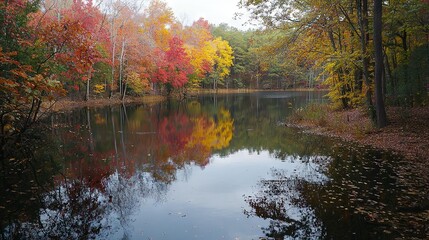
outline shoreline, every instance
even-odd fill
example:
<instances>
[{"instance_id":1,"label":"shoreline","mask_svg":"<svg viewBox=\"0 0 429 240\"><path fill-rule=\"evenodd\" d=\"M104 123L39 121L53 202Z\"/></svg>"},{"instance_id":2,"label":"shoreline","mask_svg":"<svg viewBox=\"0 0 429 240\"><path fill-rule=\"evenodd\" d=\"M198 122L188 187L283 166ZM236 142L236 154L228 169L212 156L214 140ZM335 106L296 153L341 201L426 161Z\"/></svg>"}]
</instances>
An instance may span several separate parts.
<instances>
[{"instance_id":1,"label":"shoreline","mask_svg":"<svg viewBox=\"0 0 429 240\"><path fill-rule=\"evenodd\" d=\"M352 110L338 111L328 111L327 115L329 123L305 120L290 121L285 125L288 127L297 128L306 133L314 134L338 138L348 142L354 142L361 145L368 146L382 150L392 151L403 156L407 159L417 163L429 166L429 124L426 122L429 118L429 108L425 107L406 108L396 107L388 107L387 112L389 120L389 125L383 129L378 129L373 126L370 119L361 111L356 109Z\"/></svg>"},{"instance_id":2,"label":"shoreline","mask_svg":"<svg viewBox=\"0 0 429 240\"><path fill-rule=\"evenodd\" d=\"M64 111L69 111L76 108L91 107L98 107L118 105L123 104L127 105L128 104L157 104L162 102L168 99L168 96L158 95L146 95L138 97L132 96L127 96L124 101L118 98L92 98L88 101L82 100L72 100L68 98L61 98L55 101L43 103L42 107L44 112L47 111L57 112ZM212 89L192 89L187 92L188 97L193 97L201 95L212 94L231 94L244 93L267 92L284 92L323 91L323 89L305 89L300 88L296 89L289 89L285 90L279 89L268 90L260 89L218 89L217 91ZM175 99L179 99L179 97L172 95L171 98Z\"/></svg>"}]
</instances>

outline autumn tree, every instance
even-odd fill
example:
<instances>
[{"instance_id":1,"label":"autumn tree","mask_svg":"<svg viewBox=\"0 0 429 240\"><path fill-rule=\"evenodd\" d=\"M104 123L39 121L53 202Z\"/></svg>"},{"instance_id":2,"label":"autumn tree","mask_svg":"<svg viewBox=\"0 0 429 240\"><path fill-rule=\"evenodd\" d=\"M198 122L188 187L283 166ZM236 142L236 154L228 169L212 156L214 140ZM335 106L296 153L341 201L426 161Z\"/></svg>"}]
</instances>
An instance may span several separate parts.
<instances>
[{"instance_id":1,"label":"autumn tree","mask_svg":"<svg viewBox=\"0 0 429 240\"><path fill-rule=\"evenodd\" d=\"M186 51L191 59L191 64L194 68L194 72L190 79L189 87L199 87L204 80L213 82L213 88L216 89L219 82L223 82L225 78L229 75L231 66L233 65L233 51L229 43L220 37L214 38L211 32L211 27L208 21L201 18L190 26L185 28L182 33L184 37Z\"/></svg>"},{"instance_id":2,"label":"autumn tree","mask_svg":"<svg viewBox=\"0 0 429 240\"><path fill-rule=\"evenodd\" d=\"M67 8L62 8L55 11L50 8L35 15L32 24L37 31L36 39L38 39L38 43L45 48L47 59L51 56L50 61L46 61L45 65L54 69L52 77L58 77L64 82L66 86L74 86L79 92L81 83L86 83L85 99L88 100L90 93L90 83L92 76L95 71L94 66L97 62L107 61L106 56L103 56L101 52L108 47L108 35L104 18L100 11L92 5L92 1L87 2L79 1L75 1ZM73 87L67 87L68 90L73 90Z\"/></svg>"},{"instance_id":3,"label":"autumn tree","mask_svg":"<svg viewBox=\"0 0 429 240\"><path fill-rule=\"evenodd\" d=\"M174 14L172 10L165 2L158 0L153 0L145 11L143 25L143 31L146 36L150 40L152 47L161 49L163 51L167 51L170 45L170 41L173 36L171 29L174 28L175 22Z\"/></svg>"},{"instance_id":4,"label":"autumn tree","mask_svg":"<svg viewBox=\"0 0 429 240\"><path fill-rule=\"evenodd\" d=\"M90 97L90 83L96 70L94 65L99 62L108 62L108 56L106 53L110 44L107 27L108 27L106 16L102 14L98 8L94 6L92 0L85 2L81 0L74 0L70 10L70 14L72 18L81 23L86 32L88 38L84 44L87 49L83 50L88 54L80 57L80 62L85 58L88 62L88 76L82 78L86 83L86 91L85 98L87 101Z\"/></svg>"},{"instance_id":5,"label":"autumn tree","mask_svg":"<svg viewBox=\"0 0 429 240\"><path fill-rule=\"evenodd\" d=\"M277 49L281 53L286 53L286 61L294 59L297 66L304 66L305 71L318 73L325 79L325 83L330 87L329 96L337 106L344 108L355 107L361 105L370 86L363 87L360 63L363 62L367 71L366 54L359 51L366 49L367 43L359 49L357 44L362 34L359 30L354 13L354 3L340 0L334 3L326 1L310 1L303 3L296 1L283 1L269 0L260 2L242 1L243 6L250 10L254 18L261 20L267 27L283 34L272 42L272 49ZM362 21L362 30L366 26ZM367 77L369 72L364 71ZM272 11L278 13L273 15ZM366 96L371 98L370 94Z\"/></svg>"},{"instance_id":6,"label":"autumn tree","mask_svg":"<svg viewBox=\"0 0 429 240\"><path fill-rule=\"evenodd\" d=\"M157 72L161 64L165 63L165 53L169 48L169 44L174 35L175 30L178 24L176 21L172 10L165 2L157 0L153 0L145 10L140 22L141 30L139 31L140 37L140 43L144 42L144 45L139 51L145 54L147 61L145 61L146 71L151 74L147 76L152 89L156 92L158 92L157 85L153 83L160 82L156 79L153 79L153 73ZM175 34L179 36L181 34Z\"/></svg>"},{"instance_id":7,"label":"autumn tree","mask_svg":"<svg viewBox=\"0 0 429 240\"><path fill-rule=\"evenodd\" d=\"M144 34L144 28L142 24L145 20L144 15L139 13L139 7L118 2L116 5L117 13L114 19L112 17L111 21L114 21L114 25L119 27L113 33L115 37L114 50L112 58L115 62L113 69L115 68L113 77L118 86L120 96L124 100L128 87L137 94L140 94L149 88L149 78L150 61L152 50L150 41L147 35Z\"/></svg>"},{"instance_id":8,"label":"autumn tree","mask_svg":"<svg viewBox=\"0 0 429 240\"><path fill-rule=\"evenodd\" d=\"M241 6L249 10L253 18L258 20L268 29L274 31L281 31L283 36L276 41L272 41L273 48L286 53L293 59L298 59L299 64L307 64L315 72L321 72L320 77L330 88L329 95L335 104L343 108L358 107L364 104L372 117L375 112L373 105L373 96L376 91L374 87L375 80L373 77L383 71L380 89L381 99L393 96L393 100L398 100L398 91L402 93L408 103L420 102L427 97L427 93L423 93L416 89L422 89L427 82L423 76L427 76L427 59L422 52L423 46L428 42L424 38L427 34L428 21L424 19L427 14L428 4L421 0L406 1L389 1L384 3L386 7L381 11L387 13L383 19L384 27L381 35L385 40L381 42L381 59L377 60L379 53L371 51L376 43L376 39L370 38L370 33L378 30L375 23L371 24L369 16L371 3L366 0L347 1L343 0L338 0L334 3L327 1L309 1L305 2L290 0L285 1L269 0L262 1L241 1ZM417 75L410 80L409 61L413 61ZM416 51L414 60L409 60L408 55L412 52ZM375 61L380 69L374 66ZM325 71L317 71L320 67ZM376 106L377 110L382 107Z\"/></svg>"},{"instance_id":9,"label":"autumn tree","mask_svg":"<svg viewBox=\"0 0 429 240\"><path fill-rule=\"evenodd\" d=\"M237 88L250 87L250 83L252 78L253 73L252 68L252 63L255 59L250 49L256 46L252 40L255 35L256 35L256 31L250 30L243 31L225 24L221 24L216 26L212 26L212 33L215 38L220 37L228 42L233 50L233 64L231 68L230 76L226 79L227 83L226 82L227 86L231 86Z\"/></svg>"},{"instance_id":10,"label":"autumn tree","mask_svg":"<svg viewBox=\"0 0 429 240\"><path fill-rule=\"evenodd\" d=\"M188 75L192 73L193 69L190 63L190 60L184 49L183 42L179 37L173 37L169 43L169 48L166 52L162 52L162 50L159 50L159 54L162 56L160 60L157 64L158 68L154 72L152 80L156 83L161 83L165 85L168 95L170 95L173 89L181 88L187 83L188 79Z\"/></svg>"},{"instance_id":11,"label":"autumn tree","mask_svg":"<svg viewBox=\"0 0 429 240\"><path fill-rule=\"evenodd\" d=\"M62 87L59 82L49 76L49 71L43 65L50 57L46 57L43 50L34 38L35 34L34 29L29 26L33 14L38 11L39 2L35 1L2 1L0 4L0 27L1 25L0 41L0 135L2 147L1 154L6 149L4 146L13 136L17 136L24 132L35 122L39 119L41 106L43 101L50 100L56 95L61 93Z\"/></svg>"},{"instance_id":12,"label":"autumn tree","mask_svg":"<svg viewBox=\"0 0 429 240\"><path fill-rule=\"evenodd\" d=\"M211 73L211 77L213 80L213 88L215 91L218 87L218 83L223 83L224 79L230 74L230 68L233 64L233 52L231 47L228 43L228 42L219 37L215 39L214 39L211 43L215 50L214 61L214 70L212 74Z\"/></svg>"},{"instance_id":13,"label":"autumn tree","mask_svg":"<svg viewBox=\"0 0 429 240\"><path fill-rule=\"evenodd\" d=\"M200 87L201 82L207 75L213 71L214 60L215 50L212 44L209 43L214 39L210 31L210 26L208 22L201 17L198 21L194 22L191 26L187 27L183 31L183 36L185 44L185 48L188 55L190 56L191 62L190 62L194 69L194 73L191 77L188 85L192 88Z\"/></svg>"}]
</instances>

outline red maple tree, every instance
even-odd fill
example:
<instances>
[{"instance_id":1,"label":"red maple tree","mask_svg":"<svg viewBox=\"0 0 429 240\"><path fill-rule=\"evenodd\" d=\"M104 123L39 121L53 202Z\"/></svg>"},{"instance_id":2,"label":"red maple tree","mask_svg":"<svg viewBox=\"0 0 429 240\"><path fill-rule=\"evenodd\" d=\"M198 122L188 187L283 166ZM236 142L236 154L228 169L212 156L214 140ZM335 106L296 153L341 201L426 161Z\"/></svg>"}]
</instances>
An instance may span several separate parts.
<instances>
[{"instance_id":1,"label":"red maple tree","mask_svg":"<svg viewBox=\"0 0 429 240\"><path fill-rule=\"evenodd\" d=\"M169 49L164 53L159 50L160 57L153 77L153 81L162 83L167 85L167 91L171 92L171 88L179 88L184 86L188 81L188 75L192 73L193 69L190 63L190 58L186 53L183 45L183 41L178 37L173 37L169 42Z\"/></svg>"}]
</instances>

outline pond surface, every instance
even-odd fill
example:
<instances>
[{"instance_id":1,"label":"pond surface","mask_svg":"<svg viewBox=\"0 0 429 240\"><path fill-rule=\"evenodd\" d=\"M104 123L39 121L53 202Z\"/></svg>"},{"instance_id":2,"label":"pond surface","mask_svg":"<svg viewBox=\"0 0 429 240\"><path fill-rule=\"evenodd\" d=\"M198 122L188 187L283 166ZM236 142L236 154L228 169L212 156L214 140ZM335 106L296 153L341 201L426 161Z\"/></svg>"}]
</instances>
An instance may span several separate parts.
<instances>
[{"instance_id":1,"label":"pond surface","mask_svg":"<svg viewBox=\"0 0 429 240\"><path fill-rule=\"evenodd\" d=\"M324 137L310 135L285 127L283 122L294 109L312 102L320 102L324 93L312 92L263 92L249 94L209 95L183 101L171 101L152 106L138 105L82 109L52 116L49 120L49 134L35 134L30 150L17 153L1 166L0 212L2 239L270 239L383 239L406 238L424 239L428 237L429 201L428 184L415 168L398 156Z\"/></svg>"}]
</instances>

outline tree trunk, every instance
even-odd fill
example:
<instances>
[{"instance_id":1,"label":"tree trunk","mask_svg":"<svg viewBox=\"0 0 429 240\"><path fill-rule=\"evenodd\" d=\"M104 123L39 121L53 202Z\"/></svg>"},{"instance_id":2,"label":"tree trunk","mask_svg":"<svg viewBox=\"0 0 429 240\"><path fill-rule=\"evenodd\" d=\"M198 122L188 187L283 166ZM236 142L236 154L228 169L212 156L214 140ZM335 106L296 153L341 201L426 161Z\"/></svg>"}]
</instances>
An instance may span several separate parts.
<instances>
[{"instance_id":1,"label":"tree trunk","mask_svg":"<svg viewBox=\"0 0 429 240\"><path fill-rule=\"evenodd\" d=\"M122 45L121 50L119 64L120 64L119 69L119 91L121 97L123 94L123 71L124 65L123 67L124 62L125 50L125 39L122 40Z\"/></svg>"},{"instance_id":2,"label":"tree trunk","mask_svg":"<svg viewBox=\"0 0 429 240\"><path fill-rule=\"evenodd\" d=\"M373 15L374 34L373 38L374 40L375 62L375 86L376 106L377 125L380 129L387 125L387 118L385 110L382 79L383 75L383 60L382 37L382 0L374 0L374 17Z\"/></svg>"},{"instance_id":3,"label":"tree trunk","mask_svg":"<svg viewBox=\"0 0 429 240\"><path fill-rule=\"evenodd\" d=\"M122 98L122 102L124 102L126 94L127 82L126 84L125 82L124 87Z\"/></svg>"},{"instance_id":4,"label":"tree trunk","mask_svg":"<svg viewBox=\"0 0 429 240\"><path fill-rule=\"evenodd\" d=\"M392 71L390 65L389 58L386 52L385 51L384 58L384 64L386 75L386 81L391 83L391 96L396 97L396 88L395 83L392 76Z\"/></svg>"},{"instance_id":5,"label":"tree trunk","mask_svg":"<svg viewBox=\"0 0 429 240\"><path fill-rule=\"evenodd\" d=\"M113 95L114 78L115 72L115 54L116 44L114 34L112 38L113 43L112 50L112 61L111 78L110 91L109 95L110 99Z\"/></svg>"},{"instance_id":6,"label":"tree trunk","mask_svg":"<svg viewBox=\"0 0 429 240\"><path fill-rule=\"evenodd\" d=\"M328 36L330 40L331 44L332 47L334 52L338 51L337 50L337 47L336 46L334 37L333 30L330 28L328 32Z\"/></svg>"},{"instance_id":7,"label":"tree trunk","mask_svg":"<svg viewBox=\"0 0 429 240\"><path fill-rule=\"evenodd\" d=\"M217 82L218 80L216 75L213 79L213 89L216 93L217 91Z\"/></svg>"},{"instance_id":8,"label":"tree trunk","mask_svg":"<svg viewBox=\"0 0 429 240\"><path fill-rule=\"evenodd\" d=\"M86 85L86 90L85 101L89 101L90 95L90 86L91 74L91 70L89 70L88 75L88 77Z\"/></svg>"},{"instance_id":9,"label":"tree trunk","mask_svg":"<svg viewBox=\"0 0 429 240\"><path fill-rule=\"evenodd\" d=\"M259 72L259 70L256 76L256 89L259 89L259 74L260 76Z\"/></svg>"},{"instance_id":10,"label":"tree trunk","mask_svg":"<svg viewBox=\"0 0 429 240\"><path fill-rule=\"evenodd\" d=\"M116 34L115 23L115 19L117 15L117 13L116 12L113 16L111 24L111 33L112 51L112 60L111 77L111 81L109 91L109 97L110 99L113 95L114 86L115 70L115 61L116 43Z\"/></svg>"},{"instance_id":11,"label":"tree trunk","mask_svg":"<svg viewBox=\"0 0 429 240\"><path fill-rule=\"evenodd\" d=\"M360 30L361 34L360 39L362 55L362 63L363 77L365 85L365 89L366 103L370 116L375 121L375 115L373 109L374 107L372 101L371 82L369 76L369 60L367 55L368 35L368 0L357 0L357 10L359 21Z\"/></svg>"}]
</instances>

